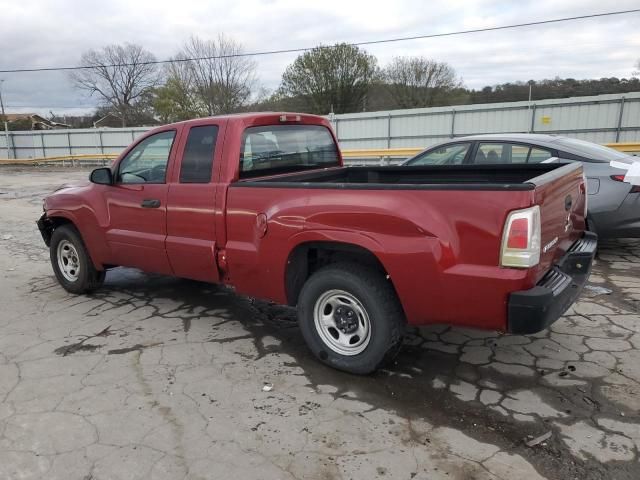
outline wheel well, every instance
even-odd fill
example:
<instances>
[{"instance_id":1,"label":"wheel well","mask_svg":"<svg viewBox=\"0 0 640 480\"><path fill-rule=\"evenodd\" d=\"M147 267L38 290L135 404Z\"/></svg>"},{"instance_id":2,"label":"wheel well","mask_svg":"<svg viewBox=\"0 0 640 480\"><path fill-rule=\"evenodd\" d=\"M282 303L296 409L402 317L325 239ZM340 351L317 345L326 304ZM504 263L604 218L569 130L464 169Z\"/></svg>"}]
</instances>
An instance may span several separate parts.
<instances>
[{"instance_id":1,"label":"wheel well","mask_svg":"<svg viewBox=\"0 0 640 480\"><path fill-rule=\"evenodd\" d=\"M288 305L296 306L300 291L307 278L320 268L332 263L347 261L369 266L377 270L383 275L387 275L385 268L377 257L371 251L356 245L337 242L312 242L298 245L290 254L287 263L285 275L285 282Z\"/></svg>"},{"instance_id":2,"label":"wheel well","mask_svg":"<svg viewBox=\"0 0 640 480\"><path fill-rule=\"evenodd\" d=\"M64 217L45 217L42 233L46 245L49 247L54 230L65 225L70 225L75 229L81 240L91 260L94 264L94 266L98 271L112 269L117 265L98 264L92 259L81 232L75 224L70 220Z\"/></svg>"},{"instance_id":3,"label":"wheel well","mask_svg":"<svg viewBox=\"0 0 640 480\"><path fill-rule=\"evenodd\" d=\"M50 245L51 237L55 229L63 225L68 224L73 225L73 222L66 218L62 217L45 217L44 219L42 232L45 243L48 247Z\"/></svg>"}]
</instances>

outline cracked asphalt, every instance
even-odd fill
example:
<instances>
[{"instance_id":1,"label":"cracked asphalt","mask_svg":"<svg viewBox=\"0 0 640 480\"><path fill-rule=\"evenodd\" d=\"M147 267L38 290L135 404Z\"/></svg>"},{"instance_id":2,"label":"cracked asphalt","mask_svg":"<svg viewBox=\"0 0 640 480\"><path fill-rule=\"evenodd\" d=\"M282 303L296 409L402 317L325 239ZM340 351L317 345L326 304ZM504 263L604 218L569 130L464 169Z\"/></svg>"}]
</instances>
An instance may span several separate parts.
<instances>
[{"instance_id":1,"label":"cracked asphalt","mask_svg":"<svg viewBox=\"0 0 640 480\"><path fill-rule=\"evenodd\" d=\"M1 168L0 177L0 479L110 480L115 479L373 479L640 479L640 239L602 242L588 291L550 330L526 337L440 326L410 330L403 350L394 364L370 377L353 376L320 366L307 351L291 310L235 295L225 288L118 268L108 272L104 288L92 295L76 296L66 293L55 281L46 250L35 225L45 194L66 181L85 178L88 171L46 168Z\"/></svg>"}]
</instances>

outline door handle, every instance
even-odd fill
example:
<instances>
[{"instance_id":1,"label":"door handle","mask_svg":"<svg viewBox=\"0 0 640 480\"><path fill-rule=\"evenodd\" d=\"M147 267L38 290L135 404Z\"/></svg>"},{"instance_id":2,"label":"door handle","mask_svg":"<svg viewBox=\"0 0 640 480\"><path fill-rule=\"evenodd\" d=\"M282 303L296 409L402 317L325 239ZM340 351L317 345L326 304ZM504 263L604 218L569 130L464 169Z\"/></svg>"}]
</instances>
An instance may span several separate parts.
<instances>
[{"instance_id":1,"label":"door handle","mask_svg":"<svg viewBox=\"0 0 640 480\"><path fill-rule=\"evenodd\" d=\"M159 208L161 204L160 200L156 199L144 199L141 203L141 207L146 208Z\"/></svg>"}]
</instances>

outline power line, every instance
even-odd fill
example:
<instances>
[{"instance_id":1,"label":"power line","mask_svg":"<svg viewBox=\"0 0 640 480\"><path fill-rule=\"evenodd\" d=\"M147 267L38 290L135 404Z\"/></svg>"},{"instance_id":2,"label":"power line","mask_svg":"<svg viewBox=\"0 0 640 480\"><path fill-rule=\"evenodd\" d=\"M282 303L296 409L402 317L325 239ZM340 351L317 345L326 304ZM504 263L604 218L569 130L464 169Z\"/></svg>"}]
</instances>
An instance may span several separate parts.
<instances>
[{"instance_id":1,"label":"power line","mask_svg":"<svg viewBox=\"0 0 640 480\"><path fill-rule=\"evenodd\" d=\"M626 10L561 18L523 23L450 32L420 35L350 43L348 45L357 46L372 45L405 41L434 38L502 30L572 21L626 14L639 13L640 9ZM228 58L261 56L309 51L317 47L304 47L302 48L294 48L223 55L167 60L159 60L136 63L137 64L128 63L91 66L70 66L56 67L24 68L0 70L0 73L16 73L83 70L99 67L119 67L137 65L145 65L175 63Z\"/></svg>"},{"instance_id":2,"label":"power line","mask_svg":"<svg viewBox=\"0 0 640 480\"><path fill-rule=\"evenodd\" d=\"M52 108L67 108L71 109L90 108L96 108L101 105L27 105L11 104L5 106L8 108L33 108L37 109Z\"/></svg>"}]
</instances>

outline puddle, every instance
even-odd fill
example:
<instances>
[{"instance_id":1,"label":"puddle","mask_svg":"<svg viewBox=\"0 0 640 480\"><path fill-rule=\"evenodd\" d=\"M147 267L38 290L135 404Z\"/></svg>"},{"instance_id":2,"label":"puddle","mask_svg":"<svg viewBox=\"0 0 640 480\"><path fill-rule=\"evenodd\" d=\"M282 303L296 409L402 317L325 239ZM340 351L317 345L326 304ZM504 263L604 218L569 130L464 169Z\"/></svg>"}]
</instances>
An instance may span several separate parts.
<instances>
[{"instance_id":1,"label":"puddle","mask_svg":"<svg viewBox=\"0 0 640 480\"><path fill-rule=\"evenodd\" d=\"M80 352L92 352L100 349L103 345L84 343L89 340L102 337L106 337L116 334L111 330L111 326L107 326L101 331L96 334L88 336L83 336L80 341L72 344L62 346L55 349L54 351L57 355L66 356Z\"/></svg>"},{"instance_id":2,"label":"puddle","mask_svg":"<svg viewBox=\"0 0 640 480\"><path fill-rule=\"evenodd\" d=\"M162 341L158 343L154 343L145 345L139 344L134 345L130 347L121 348L119 349L112 349L107 352L110 355L119 355L128 353L136 351L141 352L145 349L148 348L160 345L162 345Z\"/></svg>"},{"instance_id":3,"label":"puddle","mask_svg":"<svg viewBox=\"0 0 640 480\"><path fill-rule=\"evenodd\" d=\"M60 347L57 348L53 351L58 355L65 356L73 354L80 352L92 352L100 349L103 345L90 344L86 344L81 341L73 344Z\"/></svg>"}]
</instances>

